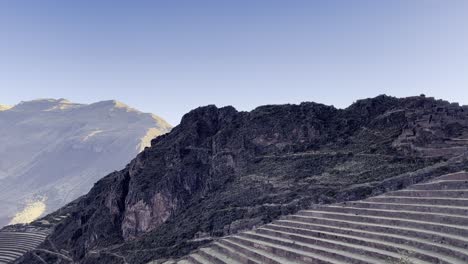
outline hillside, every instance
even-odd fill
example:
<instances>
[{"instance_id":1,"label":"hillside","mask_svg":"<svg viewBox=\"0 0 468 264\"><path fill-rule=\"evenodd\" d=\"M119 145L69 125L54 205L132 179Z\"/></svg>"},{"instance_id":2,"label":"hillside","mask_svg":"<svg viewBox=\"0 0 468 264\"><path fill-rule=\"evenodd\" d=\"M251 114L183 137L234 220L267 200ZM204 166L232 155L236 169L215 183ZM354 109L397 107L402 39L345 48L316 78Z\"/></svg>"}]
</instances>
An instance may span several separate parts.
<instances>
[{"instance_id":1,"label":"hillside","mask_svg":"<svg viewBox=\"0 0 468 264\"><path fill-rule=\"evenodd\" d=\"M308 264L314 263L335 264L349 263L362 264L402 264L407 263L430 264L438 263L455 264L468 264L468 252L466 248L466 238L468 223L467 213L468 209L468 173L463 171L440 176L414 185L410 176L404 180L409 186L397 191L391 191L367 199L328 205L319 205L285 216L266 225L259 226L252 230L221 238L181 259L168 261L164 264L237 264L248 263L255 264L270 263L281 264L285 263Z\"/></svg>"},{"instance_id":2,"label":"hillside","mask_svg":"<svg viewBox=\"0 0 468 264\"><path fill-rule=\"evenodd\" d=\"M46 252L57 252L79 263L144 263L182 256L217 237L231 234L270 222L282 215L292 213L315 204L355 200L382 193L386 190L402 188L408 178L423 180L446 172L459 171L468 167L466 160L459 158L468 151L468 108L423 96L404 98L379 96L371 99L360 100L343 110L315 103L303 103L299 105L273 105L260 107L250 112L240 112L232 107L219 108L212 106L198 108L185 115L180 125L167 134L158 137L124 169L110 174L97 182L88 194L34 224L38 227L49 228L52 232L48 240L39 247L49 251L39 251L34 254L51 263L58 260L68 264L59 255ZM19 263L41 263L35 255L29 254ZM47 224L60 217L65 217L54 225Z\"/></svg>"},{"instance_id":3,"label":"hillside","mask_svg":"<svg viewBox=\"0 0 468 264\"><path fill-rule=\"evenodd\" d=\"M121 168L149 144L151 139L170 130L170 125L160 118L153 115L140 112L116 101L105 101L87 105L73 103L63 99L42 99L20 103L13 107L2 107L0 113L0 226L10 223L18 223L30 221L44 213L52 212L69 202L88 192L92 185L104 175Z\"/></svg>"}]
</instances>

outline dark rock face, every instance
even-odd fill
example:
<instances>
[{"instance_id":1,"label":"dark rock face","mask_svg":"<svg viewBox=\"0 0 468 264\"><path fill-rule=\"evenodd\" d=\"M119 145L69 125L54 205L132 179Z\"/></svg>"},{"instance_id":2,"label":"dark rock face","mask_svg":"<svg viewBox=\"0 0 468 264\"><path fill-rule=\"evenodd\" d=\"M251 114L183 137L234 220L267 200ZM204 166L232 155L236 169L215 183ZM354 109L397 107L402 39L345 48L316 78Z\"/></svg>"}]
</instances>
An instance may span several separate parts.
<instances>
[{"instance_id":1,"label":"dark rock face","mask_svg":"<svg viewBox=\"0 0 468 264\"><path fill-rule=\"evenodd\" d=\"M239 112L231 107L220 108L209 106L196 109L185 115L181 123L168 134L158 137L122 171L112 173L96 183L89 193L56 213L71 215L57 225L43 248L65 252L78 263L146 263L153 260L180 256L218 236L222 236L268 222L284 214L291 213L316 203L328 203L340 200L359 199L384 191L386 187L395 189L403 187L408 174L419 170L418 180L431 176L433 170L451 171L455 165L449 161L468 151L468 113L466 109L450 103L423 97L398 98L380 96L372 99L361 100L344 110L313 103L259 107L251 112ZM27 255L21 263L37 263L33 255ZM52 262L57 260L54 256L41 253L42 258ZM456 164L458 170L465 165L463 161Z\"/></svg>"}]
</instances>

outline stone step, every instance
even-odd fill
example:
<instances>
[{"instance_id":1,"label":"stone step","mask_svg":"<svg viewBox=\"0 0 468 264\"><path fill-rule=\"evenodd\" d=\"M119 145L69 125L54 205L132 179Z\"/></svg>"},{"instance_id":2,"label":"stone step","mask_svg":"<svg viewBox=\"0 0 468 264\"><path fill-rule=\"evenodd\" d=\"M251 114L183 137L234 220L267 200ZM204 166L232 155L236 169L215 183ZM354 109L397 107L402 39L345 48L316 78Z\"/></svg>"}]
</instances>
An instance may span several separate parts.
<instances>
[{"instance_id":1,"label":"stone step","mask_svg":"<svg viewBox=\"0 0 468 264\"><path fill-rule=\"evenodd\" d=\"M34 248L39 244L19 244L12 242L10 243L5 243L1 245L0 244L0 248L17 248L19 249L24 248L28 249L30 248Z\"/></svg>"},{"instance_id":2,"label":"stone step","mask_svg":"<svg viewBox=\"0 0 468 264\"><path fill-rule=\"evenodd\" d=\"M16 245L18 246L23 245L27 245L36 246L42 243L44 241L35 241L21 240L17 241L13 240L8 240L6 241L0 241L0 247L4 245Z\"/></svg>"},{"instance_id":3,"label":"stone step","mask_svg":"<svg viewBox=\"0 0 468 264\"><path fill-rule=\"evenodd\" d=\"M42 241L46 238L35 236L19 235L13 236L15 235L0 235L0 239L5 240L11 239L15 240L17 239L30 240L38 241Z\"/></svg>"},{"instance_id":4,"label":"stone step","mask_svg":"<svg viewBox=\"0 0 468 264\"><path fill-rule=\"evenodd\" d=\"M320 256L316 256L310 253L280 245L259 240L243 236L234 236L230 238L243 246L250 248L255 248L264 252L268 252L269 255L278 257L283 260L278 263L298 263L303 264L307 263L328 264L335 264L340 263L335 260L325 261L320 261ZM348 262L341 262L344 263L350 263Z\"/></svg>"},{"instance_id":5,"label":"stone step","mask_svg":"<svg viewBox=\"0 0 468 264\"><path fill-rule=\"evenodd\" d=\"M34 245L22 245L12 244L10 245L4 245L0 247L0 250L5 249L11 250L15 250L19 252L23 252L25 251L37 247Z\"/></svg>"},{"instance_id":6,"label":"stone step","mask_svg":"<svg viewBox=\"0 0 468 264\"><path fill-rule=\"evenodd\" d=\"M325 237L316 237L271 229L267 227L256 229L257 236L250 236L254 239L257 239L272 243L276 243L305 251L322 256L326 256L341 261L346 261L352 263L380 263L390 261L396 261L400 259L400 255L394 253L373 248L361 245L350 244L345 241L339 241L328 239Z\"/></svg>"},{"instance_id":7,"label":"stone step","mask_svg":"<svg viewBox=\"0 0 468 264\"><path fill-rule=\"evenodd\" d=\"M4 233L0 232L0 237L3 238L8 238L25 237L30 238L45 239L46 236L39 235L35 234L31 234L19 233L18 234L12 233Z\"/></svg>"},{"instance_id":8,"label":"stone step","mask_svg":"<svg viewBox=\"0 0 468 264\"><path fill-rule=\"evenodd\" d=\"M419 212L435 213L455 215L468 216L468 207L443 206L437 205L427 205L407 204L385 203L374 202L370 202L363 200L365 201L345 202L347 203L336 204L335 206L349 207L362 208L372 209L393 210L399 210Z\"/></svg>"},{"instance_id":9,"label":"stone step","mask_svg":"<svg viewBox=\"0 0 468 264\"><path fill-rule=\"evenodd\" d=\"M25 247L25 246L20 247L16 245L12 245L8 246L4 246L0 247L0 250L6 250L14 252L22 253L27 252L27 251L36 248L33 246L29 246Z\"/></svg>"},{"instance_id":10,"label":"stone step","mask_svg":"<svg viewBox=\"0 0 468 264\"><path fill-rule=\"evenodd\" d=\"M416 239L409 237L393 235L382 233L369 232L358 229L335 228L323 225L308 225L306 229L285 224L284 225L270 224L257 230L270 229L282 232L291 233L301 236L311 237L334 240L360 245L392 252L397 254L403 252L413 252L412 256L430 263L436 263L443 259L450 261L445 263L467 263L468 257L468 250L439 244L428 240Z\"/></svg>"},{"instance_id":11,"label":"stone step","mask_svg":"<svg viewBox=\"0 0 468 264\"><path fill-rule=\"evenodd\" d=\"M202 248L198 250L199 254L208 259L213 263L220 264L242 264L242 263L226 255L219 251L214 248Z\"/></svg>"},{"instance_id":12,"label":"stone step","mask_svg":"<svg viewBox=\"0 0 468 264\"><path fill-rule=\"evenodd\" d=\"M276 236L280 233L287 237L298 239L307 243L317 244L318 243L329 248L336 250L341 254L344 252L361 255L360 256L363 260L358 261L357 263L363 263L362 261L364 260L369 262L371 258L375 258L374 263L380 263L389 262L393 263L397 262L402 258L410 254L406 254L406 252L411 252L411 256L410 259L412 263L425 264L435 263L452 264L462 264L466 262L449 257L452 262L444 260L441 255L433 253L429 251L423 252L422 251L416 252L408 251L409 247L403 246L400 251L396 250L388 243L383 243L380 241L373 241L369 239L365 239L356 237L348 237L347 239L339 240L337 238L337 234L331 233L330 234L320 233L319 237L315 236L309 236L292 232L277 231L273 230L266 226L262 231L270 234ZM344 235L340 238L346 238ZM325 243L321 242L323 241L328 241Z\"/></svg>"},{"instance_id":13,"label":"stone step","mask_svg":"<svg viewBox=\"0 0 468 264\"><path fill-rule=\"evenodd\" d=\"M295 220L276 220L273 224L297 227L306 229L311 227L318 228L315 226L330 226L330 227L342 229L342 228L355 229L371 232L413 237L418 239L422 239L432 241L435 243L446 244L463 249L468 249L468 239L462 236L443 233L414 228L402 227L393 225L373 224L360 221L354 221L313 217L308 217L308 219L299 218Z\"/></svg>"},{"instance_id":14,"label":"stone step","mask_svg":"<svg viewBox=\"0 0 468 264\"><path fill-rule=\"evenodd\" d=\"M383 197L417 197L440 198L468 198L468 190L401 190L399 191L395 191L386 193Z\"/></svg>"},{"instance_id":15,"label":"stone step","mask_svg":"<svg viewBox=\"0 0 468 264\"><path fill-rule=\"evenodd\" d=\"M416 184L409 187L408 190L451 190L468 189L468 180L447 180L445 181L435 181L426 183Z\"/></svg>"},{"instance_id":16,"label":"stone step","mask_svg":"<svg viewBox=\"0 0 468 264\"><path fill-rule=\"evenodd\" d=\"M45 236L49 234L50 233L46 231L42 231L30 229L31 230L23 231L15 231L9 230L11 231L5 230L1 231L2 234L23 234L40 235L45 235Z\"/></svg>"},{"instance_id":17,"label":"stone step","mask_svg":"<svg viewBox=\"0 0 468 264\"><path fill-rule=\"evenodd\" d=\"M365 264L374 263L372 264L382 263L382 261L376 258L368 256L365 257L355 254L338 250L334 248L327 248L322 246L304 243L289 239L252 232L244 232L237 238L245 240L241 242L253 246L258 246L269 251L286 258L302 261L308 263L360 263Z\"/></svg>"},{"instance_id":18,"label":"stone step","mask_svg":"<svg viewBox=\"0 0 468 264\"><path fill-rule=\"evenodd\" d=\"M14 256L4 255L0 255L0 260L5 261L11 263L19 258L19 256Z\"/></svg>"},{"instance_id":19,"label":"stone step","mask_svg":"<svg viewBox=\"0 0 468 264\"><path fill-rule=\"evenodd\" d=\"M468 230L465 226L444 224L440 223L431 222L407 219L399 218L393 218L373 216L355 215L351 214L330 212L320 211L316 211L313 213L309 213L309 216L297 215L292 215L284 217L286 219L299 219L303 221L308 221L308 217L318 217L330 219L346 220L377 224L391 225L396 226L403 227L416 228L424 230L429 230L444 233L464 236L468 236Z\"/></svg>"},{"instance_id":20,"label":"stone step","mask_svg":"<svg viewBox=\"0 0 468 264\"><path fill-rule=\"evenodd\" d=\"M5 261L8 263L8 262L11 263L15 260L19 258L21 256L2 255L4 254L0 255L0 260Z\"/></svg>"},{"instance_id":21,"label":"stone step","mask_svg":"<svg viewBox=\"0 0 468 264\"><path fill-rule=\"evenodd\" d=\"M423 197L405 197L401 196L397 197L385 196L379 196L373 197L364 200L368 202L389 203L407 204L430 205L443 205L461 207L468 207L468 199L456 198L435 198L431 197L431 198L427 197L421 198Z\"/></svg>"},{"instance_id":22,"label":"stone step","mask_svg":"<svg viewBox=\"0 0 468 264\"><path fill-rule=\"evenodd\" d=\"M12 263L15 259L16 261L17 257L1 256L0 254L0 261L3 261L5 263Z\"/></svg>"},{"instance_id":23,"label":"stone step","mask_svg":"<svg viewBox=\"0 0 468 264\"><path fill-rule=\"evenodd\" d=\"M260 260L252 258L238 251L234 248L228 246L224 244L222 244L218 242L214 242L212 245L213 248L232 258L237 259L242 263L247 264L259 264L263 263Z\"/></svg>"},{"instance_id":24,"label":"stone step","mask_svg":"<svg viewBox=\"0 0 468 264\"><path fill-rule=\"evenodd\" d=\"M18 244L14 243L8 244L4 243L6 244L0 245L0 249L4 249L8 248L21 250L24 249L28 250L29 249L36 248L38 244Z\"/></svg>"},{"instance_id":25,"label":"stone step","mask_svg":"<svg viewBox=\"0 0 468 264\"><path fill-rule=\"evenodd\" d=\"M466 172L456 172L458 173L454 173L441 176L434 179L435 181L452 180L468 180L468 173Z\"/></svg>"},{"instance_id":26,"label":"stone step","mask_svg":"<svg viewBox=\"0 0 468 264\"><path fill-rule=\"evenodd\" d=\"M222 262L222 261L211 254L210 255L208 251L207 253L207 248L201 248L195 252L197 253L197 254L203 258L204 258L210 262L208 263L219 264L225 264L225 262Z\"/></svg>"},{"instance_id":27,"label":"stone step","mask_svg":"<svg viewBox=\"0 0 468 264\"><path fill-rule=\"evenodd\" d=\"M253 258L255 260L259 260L261 263L272 264L293 263L304 264L301 262L290 260L283 258L271 253L252 246L247 246L239 242L232 237L229 237L218 241L222 244L233 248L245 255L249 256L249 258Z\"/></svg>"},{"instance_id":28,"label":"stone step","mask_svg":"<svg viewBox=\"0 0 468 264\"><path fill-rule=\"evenodd\" d=\"M417 220L440 223L441 222L448 224L468 226L468 217L457 215L444 214L430 213L409 211L399 210L394 210L372 209L351 207L335 206L320 206L315 209L319 211L342 213L357 215L370 216L375 216L391 218L399 218ZM315 215L316 210L304 210L299 212L298 211L298 215Z\"/></svg>"},{"instance_id":29,"label":"stone step","mask_svg":"<svg viewBox=\"0 0 468 264\"><path fill-rule=\"evenodd\" d=\"M33 249L36 247L19 247L11 246L7 246L5 247L0 247L0 250L15 252L19 254L23 254L28 251Z\"/></svg>"},{"instance_id":30,"label":"stone step","mask_svg":"<svg viewBox=\"0 0 468 264\"><path fill-rule=\"evenodd\" d=\"M7 232L3 231L1 232L0 233L0 237L34 237L44 239L47 237L47 234L43 233L37 233L31 232L33 233L21 232Z\"/></svg>"},{"instance_id":31,"label":"stone step","mask_svg":"<svg viewBox=\"0 0 468 264\"><path fill-rule=\"evenodd\" d=\"M13 239L13 240L17 239L32 240L38 241L42 241L46 238L44 238L33 236L29 236L23 235L13 236L10 235L6 236L0 236L0 239L4 240Z\"/></svg>"},{"instance_id":32,"label":"stone step","mask_svg":"<svg viewBox=\"0 0 468 264\"><path fill-rule=\"evenodd\" d=\"M44 241L39 241L21 240L0 240L0 245L8 244L12 245L10 244L20 245L24 244L33 245L38 245L42 243Z\"/></svg>"},{"instance_id":33,"label":"stone step","mask_svg":"<svg viewBox=\"0 0 468 264\"><path fill-rule=\"evenodd\" d=\"M20 254L8 251L0 250L0 255L3 256L18 257L22 255L23 254Z\"/></svg>"},{"instance_id":34,"label":"stone step","mask_svg":"<svg viewBox=\"0 0 468 264\"><path fill-rule=\"evenodd\" d=\"M16 243L18 244L23 243L27 243L32 244L30 243L38 244L42 243L44 240L29 239L25 238L21 238L15 239L11 238L5 239L0 238L0 243Z\"/></svg>"},{"instance_id":35,"label":"stone step","mask_svg":"<svg viewBox=\"0 0 468 264\"><path fill-rule=\"evenodd\" d=\"M46 239L31 237L1 237L0 235L0 241L31 241L40 242L45 240Z\"/></svg>"},{"instance_id":36,"label":"stone step","mask_svg":"<svg viewBox=\"0 0 468 264\"><path fill-rule=\"evenodd\" d=\"M206 258L197 253L192 253L194 254L190 254L187 259L189 261L192 263L197 264L210 264L214 263L210 261Z\"/></svg>"},{"instance_id":37,"label":"stone step","mask_svg":"<svg viewBox=\"0 0 468 264\"><path fill-rule=\"evenodd\" d=\"M44 241L40 241L20 240L1 240L0 243L0 245L7 244L11 244L20 245L25 244L34 245L38 245Z\"/></svg>"}]
</instances>

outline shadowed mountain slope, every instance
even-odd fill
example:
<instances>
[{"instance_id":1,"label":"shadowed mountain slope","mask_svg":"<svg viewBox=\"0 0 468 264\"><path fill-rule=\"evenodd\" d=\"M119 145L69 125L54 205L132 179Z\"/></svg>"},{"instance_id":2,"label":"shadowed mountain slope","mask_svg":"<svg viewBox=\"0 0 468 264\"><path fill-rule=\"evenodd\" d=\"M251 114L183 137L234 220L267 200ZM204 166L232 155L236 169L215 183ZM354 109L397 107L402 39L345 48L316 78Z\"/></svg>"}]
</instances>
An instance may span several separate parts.
<instances>
[{"instance_id":1,"label":"shadowed mountain slope","mask_svg":"<svg viewBox=\"0 0 468 264\"><path fill-rule=\"evenodd\" d=\"M153 115L140 112L116 101L106 101L87 105L73 103L63 99L43 99L19 103L21 104L0 111L0 227L5 224L31 221L44 212L51 212L82 195L88 192L94 183L107 173L120 169L145 147L150 145L150 139L170 131L170 126L163 120Z\"/></svg>"}]
</instances>

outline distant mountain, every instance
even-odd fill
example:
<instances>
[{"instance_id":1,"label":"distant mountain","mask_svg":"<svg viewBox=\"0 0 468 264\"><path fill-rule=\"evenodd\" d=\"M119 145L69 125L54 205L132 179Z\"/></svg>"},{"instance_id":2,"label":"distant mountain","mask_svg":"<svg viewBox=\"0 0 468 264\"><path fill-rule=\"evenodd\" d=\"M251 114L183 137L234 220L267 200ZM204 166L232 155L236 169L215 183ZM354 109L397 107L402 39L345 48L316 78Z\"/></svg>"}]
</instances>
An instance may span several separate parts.
<instances>
[{"instance_id":1,"label":"distant mountain","mask_svg":"<svg viewBox=\"0 0 468 264\"><path fill-rule=\"evenodd\" d=\"M232 107L219 108L212 106L198 108L185 115L180 124L169 133L158 137L123 170L112 173L98 181L88 194L31 225L51 231L46 243L18 263L66 263L61 259L66 255L67 263L100 264L130 263L135 264L162 263L169 258L179 257L214 239L267 223L281 216L309 207L313 204L362 199L388 190L401 188L412 179L425 179L446 173L468 169L468 107L423 96L401 98L380 96L358 101L344 110L316 103L303 103L299 105L272 105L262 106L250 112L240 112Z\"/></svg>"},{"instance_id":2,"label":"distant mountain","mask_svg":"<svg viewBox=\"0 0 468 264\"><path fill-rule=\"evenodd\" d=\"M152 114L140 112L120 102L114 101L104 101L91 104L78 104L62 99L43 99L19 103L12 107L0 105L0 226L10 223L28 222L42 214L53 211L87 192L98 179L115 170L121 169L132 158L150 144L151 139L168 131L172 128L166 121Z\"/></svg>"},{"instance_id":3,"label":"distant mountain","mask_svg":"<svg viewBox=\"0 0 468 264\"><path fill-rule=\"evenodd\" d=\"M0 111L2 111L10 109L12 107L5 105L1 105L0 103Z\"/></svg>"}]
</instances>

